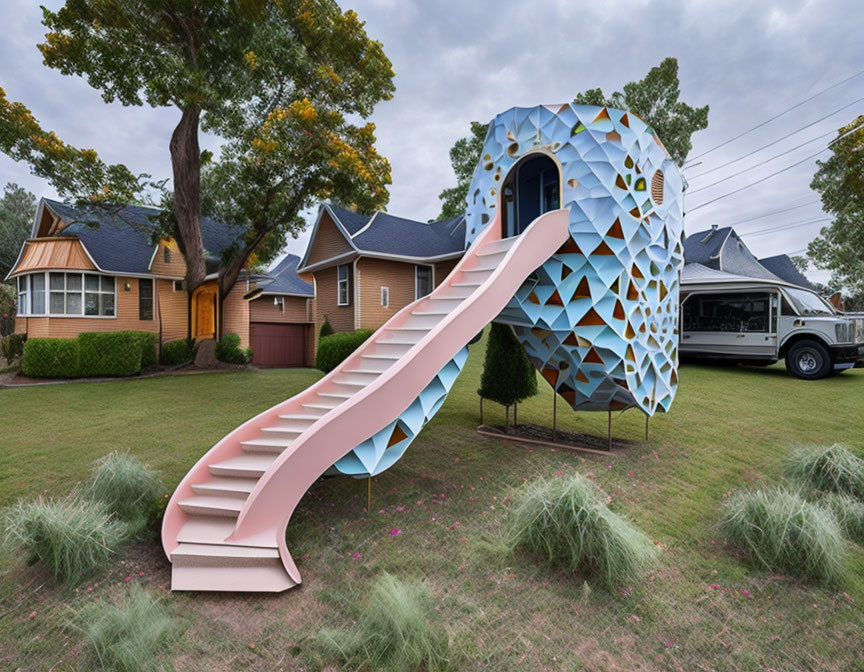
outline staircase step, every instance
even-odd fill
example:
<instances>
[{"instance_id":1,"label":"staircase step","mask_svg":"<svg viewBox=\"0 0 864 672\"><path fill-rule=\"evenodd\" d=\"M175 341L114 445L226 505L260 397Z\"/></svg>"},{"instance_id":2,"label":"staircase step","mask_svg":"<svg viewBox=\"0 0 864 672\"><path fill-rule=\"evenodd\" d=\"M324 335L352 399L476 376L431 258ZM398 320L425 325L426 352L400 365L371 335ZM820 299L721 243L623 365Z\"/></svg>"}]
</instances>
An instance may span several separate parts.
<instances>
[{"instance_id":1,"label":"staircase step","mask_svg":"<svg viewBox=\"0 0 864 672\"><path fill-rule=\"evenodd\" d=\"M178 502L178 504L186 513L202 515L206 515L230 517L236 517L239 513L245 501L242 498L213 495L197 495Z\"/></svg>"},{"instance_id":2,"label":"staircase step","mask_svg":"<svg viewBox=\"0 0 864 672\"><path fill-rule=\"evenodd\" d=\"M316 403L304 403L301 405L305 408L312 409L329 411L337 407L339 403L332 404Z\"/></svg>"},{"instance_id":3,"label":"staircase step","mask_svg":"<svg viewBox=\"0 0 864 672\"><path fill-rule=\"evenodd\" d=\"M174 567L207 566L240 567L263 566L269 566L275 561L281 564L278 548L270 548L213 544L203 544L185 543L178 546L171 555L171 561Z\"/></svg>"},{"instance_id":4,"label":"staircase step","mask_svg":"<svg viewBox=\"0 0 864 672\"><path fill-rule=\"evenodd\" d=\"M243 592L280 592L298 585L290 578L279 559L265 566L243 566L239 568L235 566L181 566L172 568L171 589L175 591L220 591Z\"/></svg>"},{"instance_id":5,"label":"staircase step","mask_svg":"<svg viewBox=\"0 0 864 672\"><path fill-rule=\"evenodd\" d=\"M292 413L290 414L280 414L278 418L285 420L301 422L311 424L321 418L321 414L310 414Z\"/></svg>"},{"instance_id":6,"label":"staircase step","mask_svg":"<svg viewBox=\"0 0 864 672\"><path fill-rule=\"evenodd\" d=\"M342 372L348 374L369 375L378 377L381 373L380 371L376 371L361 369L346 369Z\"/></svg>"},{"instance_id":7,"label":"staircase step","mask_svg":"<svg viewBox=\"0 0 864 672\"><path fill-rule=\"evenodd\" d=\"M278 455L293 443L297 437L289 437L269 436L263 438L250 440L241 442L243 452L247 454L257 454L266 453Z\"/></svg>"},{"instance_id":8,"label":"staircase step","mask_svg":"<svg viewBox=\"0 0 864 672\"><path fill-rule=\"evenodd\" d=\"M258 478L222 477L214 477L209 480L192 486L193 491L201 495L211 495L232 496L244 498L249 494L258 482Z\"/></svg>"},{"instance_id":9,"label":"staircase step","mask_svg":"<svg viewBox=\"0 0 864 672\"><path fill-rule=\"evenodd\" d=\"M299 436L306 430L297 428L283 426L277 425L266 427L261 428L261 432L283 435L288 435Z\"/></svg>"},{"instance_id":10,"label":"staircase step","mask_svg":"<svg viewBox=\"0 0 864 672\"><path fill-rule=\"evenodd\" d=\"M209 469L211 473L217 476L259 477L264 474L267 469L278 456L275 454L248 454L236 457L221 462L210 464Z\"/></svg>"},{"instance_id":11,"label":"staircase step","mask_svg":"<svg viewBox=\"0 0 864 672\"><path fill-rule=\"evenodd\" d=\"M351 387L362 388L367 386L369 384L366 382L359 382L349 381L345 379L334 379L334 384L341 385ZM399 359L396 357L387 357L387 359ZM362 355L365 357L370 357L372 356Z\"/></svg>"},{"instance_id":12,"label":"staircase step","mask_svg":"<svg viewBox=\"0 0 864 672\"><path fill-rule=\"evenodd\" d=\"M319 392L317 396L324 398L330 398L344 400L351 398L352 394L348 393L323 393Z\"/></svg>"},{"instance_id":13,"label":"staircase step","mask_svg":"<svg viewBox=\"0 0 864 672\"><path fill-rule=\"evenodd\" d=\"M236 525L236 519L225 517L194 515L189 517L178 534L177 539L178 543L186 543L221 544L232 533Z\"/></svg>"}]
</instances>

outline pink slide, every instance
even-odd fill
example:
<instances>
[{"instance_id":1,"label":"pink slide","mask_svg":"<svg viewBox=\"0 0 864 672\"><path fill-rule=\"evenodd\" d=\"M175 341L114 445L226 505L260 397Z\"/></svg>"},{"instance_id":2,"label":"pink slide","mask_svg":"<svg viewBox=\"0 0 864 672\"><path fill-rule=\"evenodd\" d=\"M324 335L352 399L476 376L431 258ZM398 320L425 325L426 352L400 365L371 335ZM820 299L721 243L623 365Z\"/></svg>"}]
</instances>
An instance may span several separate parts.
<instances>
[{"instance_id":1,"label":"pink slide","mask_svg":"<svg viewBox=\"0 0 864 672\"><path fill-rule=\"evenodd\" d=\"M301 577L286 545L285 532L292 513L305 492L334 463L400 417L443 368L504 308L528 276L550 258L569 237L567 209L542 214L518 237L502 239L500 221L494 221L481 232L451 274L431 294L403 308L336 369L299 394L267 410L233 430L204 455L179 484L168 505L162 527L163 547L172 564L172 590L249 591L279 592L301 583Z\"/></svg>"}]
</instances>

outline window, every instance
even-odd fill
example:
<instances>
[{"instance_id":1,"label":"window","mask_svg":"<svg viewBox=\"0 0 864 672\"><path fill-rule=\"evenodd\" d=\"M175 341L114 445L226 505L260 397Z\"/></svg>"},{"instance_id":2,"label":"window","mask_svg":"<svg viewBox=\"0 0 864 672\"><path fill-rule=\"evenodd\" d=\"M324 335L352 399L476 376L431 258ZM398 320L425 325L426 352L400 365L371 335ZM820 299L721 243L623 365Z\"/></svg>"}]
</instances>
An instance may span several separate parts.
<instances>
[{"instance_id":1,"label":"window","mask_svg":"<svg viewBox=\"0 0 864 672\"><path fill-rule=\"evenodd\" d=\"M692 295L683 303L683 327L685 331L698 332L732 332L743 333L748 332L767 333L771 332L771 302L769 293L732 293L728 294Z\"/></svg>"},{"instance_id":2,"label":"window","mask_svg":"<svg viewBox=\"0 0 864 672\"><path fill-rule=\"evenodd\" d=\"M167 245L163 245L163 260L166 264L171 262L171 252L168 246Z\"/></svg>"},{"instance_id":3,"label":"window","mask_svg":"<svg viewBox=\"0 0 864 672\"><path fill-rule=\"evenodd\" d=\"M350 264L344 264L337 267L337 304L340 306L346 306L350 305L350 288L351 266Z\"/></svg>"},{"instance_id":4,"label":"window","mask_svg":"<svg viewBox=\"0 0 864 672\"><path fill-rule=\"evenodd\" d=\"M28 308L28 290L27 292L29 276L19 276L17 279L18 302L17 311L19 315L25 315L29 313Z\"/></svg>"},{"instance_id":5,"label":"window","mask_svg":"<svg viewBox=\"0 0 864 672\"><path fill-rule=\"evenodd\" d=\"M381 307L389 307L389 287L385 286L381 286Z\"/></svg>"},{"instance_id":6,"label":"window","mask_svg":"<svg viewBox=\"0 0 864 672\"><path fill-rule=\"evenodd\" d=\"M432 272L433 270L431 266L417 265L415 267L415 300L423 297L432 292Z\"/></svg>"},{"instance_id":7,"label":"window","mask_svg":"<svg viewBox=\"0 0 864 672\"><path fill-rule=\"evenodd\" d=\"M45 274L34 274L29 276L31 297L30 314L35 315L41 315L45 314Z\"/></svg>"},{"instance_id":8,"label":"window","mask_svg":"<svg viewBox=\"0 0 864 672\"><path fill-rule=\"evenodd\" d=\"M177 292L178 291L184 291L184 281L180 280L175 280L173 283L173 291Z\"/></svg>"},{"instance_id":9,"label":"window","mask_svg":"<svg viewBox=\"0 0 864 672\"><path fill-rule=\"evenodd\" d=\"M153 280L142 278L138 280L139 294L139 320L153 320Z\"/></svg>"},{"instance_id":10,"label":"window","mask_svg":"<svg viewBox=\"0 0 864 672\"><path fill-rule=\"evenodd\" d=\"M814 293L801 289L785 288L785 290L788 294L802 316L830 316L836 314L833 308L825 299Z\"/></svg>"}]
</instances>

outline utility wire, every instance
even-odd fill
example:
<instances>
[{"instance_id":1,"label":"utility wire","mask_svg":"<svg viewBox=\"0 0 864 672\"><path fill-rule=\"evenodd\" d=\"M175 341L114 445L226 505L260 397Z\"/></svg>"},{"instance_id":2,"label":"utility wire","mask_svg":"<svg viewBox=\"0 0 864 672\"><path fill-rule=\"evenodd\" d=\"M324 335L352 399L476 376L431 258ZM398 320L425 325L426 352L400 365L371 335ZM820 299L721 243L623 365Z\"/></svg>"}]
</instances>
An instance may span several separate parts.
<instances>
[{"instance_id":1,"label":"utility wire","mask_svg":"<svg viewBox=\"0 0 864 672\"><path fill-rule=\"evenodd\" d=\"M787 171L823 153L829 149L837 142L860 129L863 125L859 124L836 138L829 145L815 153L808 156L784 168L752 182L732 191L702 203L687 211L692 212L712 203L745 190L775 176Z\"/></svg>"},{"instance_id":2,"label":"utility wire","mask_svg":"<svg viewBox=\"0 0 864 672\"><path fill-rule=\"evenodd\" d=\"M761 230L740 234L739 237L744 237L762 235L788 229L798 228L816 223L830 220L832 217L820 217L801 221Z\"/></svg>"},{"instance_id":3,"label":"utility wire","mask_svg":"<svg viewBox=\"0 0 864 672\"><path fill-rule=\"evenodd\" d=\"M823 94L863 74L864 74L864 69L820 91L806 99L784 110L778 114L735 136L691 158L691 160L695 160L708 154L766 125L797 108L809 102Z\"/></svg>"},{"instance_id":4,"label":"utility wire","mask_svg":"<svg viewBox=\"0 0 864 672\"><path fill-rule=\"evenodd\" d=\"M778 210L768 212L755 217L726 224L717 225L720 227L732 227L741 224L743 224L758 220L772 215L779 214L814 204L820 203L820 199L815 199L801 204Z\"/></svg>"}]
</instances>

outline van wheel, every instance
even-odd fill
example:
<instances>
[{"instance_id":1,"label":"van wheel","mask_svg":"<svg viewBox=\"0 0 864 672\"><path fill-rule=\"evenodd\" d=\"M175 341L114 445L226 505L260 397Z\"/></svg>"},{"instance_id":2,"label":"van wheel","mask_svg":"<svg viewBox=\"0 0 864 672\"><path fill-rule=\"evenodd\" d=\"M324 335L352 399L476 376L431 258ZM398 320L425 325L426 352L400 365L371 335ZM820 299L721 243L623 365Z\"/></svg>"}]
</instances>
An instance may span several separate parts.
<instances>
[{"instance_id":1,"label":"van wheel","mask_svg":"<svg viewBox=\"0 0 864 672\"><path fill-rule=\"evenodd\" d=\"M795 377L806 380L815 380L827 376L832 368L829 351L820 343L813 340L803 340L794 344L787 353L785 360L787 370L792 373Z\"/></svg>"}]
</instances>

